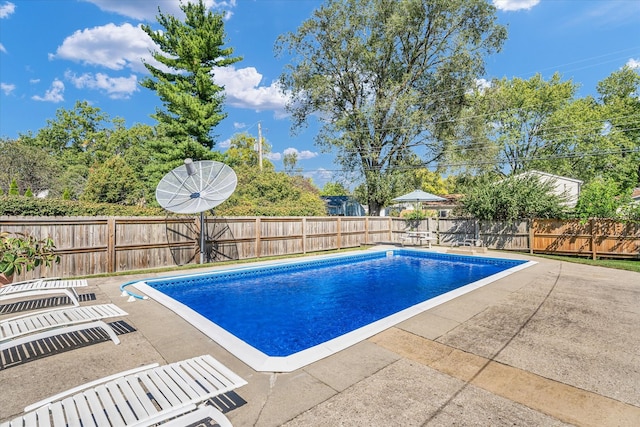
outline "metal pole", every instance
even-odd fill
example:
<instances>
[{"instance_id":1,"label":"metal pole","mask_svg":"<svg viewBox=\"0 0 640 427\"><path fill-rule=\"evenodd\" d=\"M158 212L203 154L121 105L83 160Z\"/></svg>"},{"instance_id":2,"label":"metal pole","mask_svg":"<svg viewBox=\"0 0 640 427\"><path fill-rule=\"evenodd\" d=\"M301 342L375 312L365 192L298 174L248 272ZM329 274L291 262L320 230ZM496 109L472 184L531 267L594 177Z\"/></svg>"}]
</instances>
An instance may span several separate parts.
<instances>
[{"instance_id":1,"label":"metal pole","mask_svg":"<svg viewBox=\"0 0 640 427\"><path fill-rule=\"evenodd\" d=\"M261 122L258 122L258 154L259 170L262 171L263 169L263 162L262 157L263 155L262 150L263 152L262 145L262 139Z\"/></svg>"},{"instance_id":2,"label":"metal pole","mask_svg":"<svg viewBox=\"0 0 640 427\"><path fill-rule=\"evenodd\" d=\"M204 220L204 212L200 212L200 264L204 264L205 239L204 238L204 229L205 225Z\"/></svg>"}]
</instances>

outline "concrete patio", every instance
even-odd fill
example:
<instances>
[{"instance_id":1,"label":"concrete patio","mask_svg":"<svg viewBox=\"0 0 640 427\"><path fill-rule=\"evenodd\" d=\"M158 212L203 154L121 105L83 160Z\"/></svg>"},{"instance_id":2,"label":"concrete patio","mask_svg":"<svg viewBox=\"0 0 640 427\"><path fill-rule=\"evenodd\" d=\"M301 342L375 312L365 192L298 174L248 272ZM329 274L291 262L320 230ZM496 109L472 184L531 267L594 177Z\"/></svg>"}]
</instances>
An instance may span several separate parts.
<instances>
[{"instance_id":1,"label":"concrete patio","mask_svg":"<svg viewBox=\"0 0 640 427\"><path fill-rule=\"evenodd\" d=\"M290 373L257 373L172 312L152 300L130 302L120 295L119 285L132 280L150 278L151 274L90 279L88 292L96 293L95 303L113 302L130 314L124 320L138 330L121 336L120 346L107 341L0 370L0 421L20 414L26 405L76 385L148 363L166 363L209 353L249 382L237 391L239 405L226 414L235 426L433 426L470 425L493 426L568 425L591 426L640 426L640 274L542 259L519 254L489 253L485 255L535 260L538 264L427 311L332 356Z\"/></svg>"}]
</instances>

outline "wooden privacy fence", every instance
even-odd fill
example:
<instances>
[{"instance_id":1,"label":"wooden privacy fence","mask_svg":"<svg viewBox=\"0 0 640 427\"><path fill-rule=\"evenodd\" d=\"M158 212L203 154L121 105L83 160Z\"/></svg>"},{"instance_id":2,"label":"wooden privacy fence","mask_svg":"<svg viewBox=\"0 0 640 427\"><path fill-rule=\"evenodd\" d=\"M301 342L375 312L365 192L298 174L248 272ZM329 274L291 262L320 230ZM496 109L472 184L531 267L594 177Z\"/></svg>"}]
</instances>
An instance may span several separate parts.
<instances>
[{"instance_id":1,"label":"wooden privacy fence","mask_svg":"<svg viewBox=\"0 0 640 427\"><path fill-rule=\"evenodd\" d=\"M16 281L37 277L66 276L81 276L180 265L199 262L199 240L201 225L198 217L0 217L0 230L11 232L27 232L39 238L50 237L54 239L61 262L49 268L40 267L15 277ZM354 247L382 242L393 242L405 228L405 221L387 217L207 217L205 221L206 251L205 262L296 254Z\"/></svg>"},{"instance_id":2,"label":"wooden privacy fence","mask_svg":"<svg viewBox=\"0 0 640 427\"><path fill-rule=\"evenodd\" d=\"M615 258L640 258L640 224L629 222L624 223L605 219L591 219L587 221L573 220L549 220L535 219L530 230L532 245L531 252L585 256L589 256L595 259L602 257Z\"/></svg>"},{"instance_id":3,"label":"wooden privacy fence","mask_svg":"<svg viewBox=\"0 0 640 427\"><path fill-rule=\"evenodd\" d=\"M531 226L528 221L509 223L450 218L409 221L400 218L382 217L209 217L205 219L205 262L289 255L354 247L369 244L383 243L400 244L402 235L408 230L429 231L437 238L436 244L450 246L468 239L475 239L494 249L594 256L640 257L640 227L636 225L597 220L583 224L577 221L535 220ZM0 217L0 231L27 232L41 238L52 236L62 261L50 268L39 268L15 278L19 280L37 277L66 276L80 276L172 266L199 262L200 217Z\"/></svg>"}]
</instances>

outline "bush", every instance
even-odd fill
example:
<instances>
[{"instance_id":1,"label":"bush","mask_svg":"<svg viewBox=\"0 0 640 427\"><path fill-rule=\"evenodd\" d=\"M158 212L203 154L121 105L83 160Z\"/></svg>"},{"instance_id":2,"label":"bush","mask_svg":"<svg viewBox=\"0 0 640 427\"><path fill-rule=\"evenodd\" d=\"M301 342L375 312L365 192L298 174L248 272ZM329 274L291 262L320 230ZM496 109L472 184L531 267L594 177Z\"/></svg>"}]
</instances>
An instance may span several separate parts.
<instances>
[{"instance_id":1,"label":"bush","mask_svg":"<svg viewBox=\"0 0 640 427\"><path fill-rule=\"evenodd\" d=\"M620 194L621 190L615 181L596 178L583 187L575 209L575 216L584 221L590 218L633 219L636 215L636 210L631 203L631 194Z\"/></svg>"},{"instance_id":2,"label":"bush","mask_svg":"<svg viewBox=\"0 0 640 427\"><path fill-rule=\"evenodd\" d=\"M18 196L7 196L0 196L0 215L9 216L161 216L166 215L166 211L160 208L116 205L114 204L81 202L69 200L30 198Z\"/></svg>"},{"instance_id":3,"label":"bush","mask_svg":"<svg viewBox=\"0 0 640 427\"><path fill-rule=\"evenodd\" d=\"M0 232L0 272L9 278L16 274L20 274L23 270L30 271L41 265L49 267L54 263L60 263L60 257L55 254L55 245L53 239L49 238L43 239L38 239L31 235L22 233L16 233L12 235L6 232Z\"/></svg>"},{"instance_id":4,"label":"bush","mask_svg":"<svg viewBox=\"0 0 640 427\"><path fill-rule=\"evenodd\" d=\"M566 217L564 205L565 199L553 193L553 185L552 181L542 182L535 176L513 177L496 182L490 182L480 183L469 189L461 201L463 214L470 215L482 220L499 220L513 221L525 218L562 218Z\"/></svg>"}]
</instances>

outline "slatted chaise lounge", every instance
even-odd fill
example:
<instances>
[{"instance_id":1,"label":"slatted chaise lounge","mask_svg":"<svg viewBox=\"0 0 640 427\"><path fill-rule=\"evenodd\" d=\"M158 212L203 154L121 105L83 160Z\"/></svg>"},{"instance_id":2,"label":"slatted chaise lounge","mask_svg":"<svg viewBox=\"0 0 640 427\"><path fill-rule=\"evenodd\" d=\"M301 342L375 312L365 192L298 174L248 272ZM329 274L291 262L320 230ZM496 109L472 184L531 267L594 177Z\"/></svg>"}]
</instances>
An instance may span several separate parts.
<instances>
[{"instance_id":1,"label":"slatted chaise lounge","mask_svg":"<svg viewBox=\"0 0 640 427\"><path fill-rule=\"evenodd\" d=\"M40 296L56 294L64 294L68 296L73 305L79 306L79 302L76 288L89 286L87 280L83 279L78 280L46 279L39 279L19 282L4 287L0 287L0 301L4 300L35 296Z\"/></svg>"},{"instance_id":2,"label":"slatted chaise lounge","mask_svg":"<svg viewBox=\"0 0 640 427\"><path fill-rule=\"evenodd\" d=\"M102 328L116 344L120 342L112 328L101 320L105 318L127 316L126 312L113 304L102 304L79 307L70 307L51 309L0 320L0 351L8 348L65 333L94 328Z\"/></svg>"},{"instance_id":3,"label":"slatted chaise lounge","mask_svg":"<svg viewBox=\"0 0 640 427\"><path fill-rule=\"evenodd\" d=\"M189 425L208 416L224 427L232 424L219 410L205 404L207 400L226 393L248 383L208 354L163 366L150 365L124 372L91 382L48 398L25 408L25 414L11 421L0 424L1 427L52 426L150 426L169 420L173 420L163 425L168 427Z\"/></svg>"}]
</instances>

